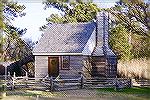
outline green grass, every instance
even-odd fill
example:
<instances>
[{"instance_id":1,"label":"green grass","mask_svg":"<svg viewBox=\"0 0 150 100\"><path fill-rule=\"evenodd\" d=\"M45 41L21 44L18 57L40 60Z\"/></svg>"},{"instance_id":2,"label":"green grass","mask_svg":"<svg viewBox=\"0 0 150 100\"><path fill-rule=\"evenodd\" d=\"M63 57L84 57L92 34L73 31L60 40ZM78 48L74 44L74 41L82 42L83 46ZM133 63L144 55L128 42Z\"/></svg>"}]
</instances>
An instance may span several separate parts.
<instances>
[{"instance_id":1,"label":"green grass","mask_svg":"<svg viewBox=\"0 0 150 100\"><path fill-rule=\"evenodd\" d=\"M149 94L150 92L150 88L144 87L135 87L133 88L126 88L122 90L118 91L114 91L116 90L113 88L108 88L96 89L99 91L106 91L120 93L133 94Z\"/></svg>"},{"instance_id":2,"label":"green grass","mask_svg":"<svg viewBox=\"0 0 150 100\"><path fill-rule=\"evenodd\" d=\"M105 92L103 93L109 94L109 93L117 95L128 96L129 98L132 97L135 99L144 100L149 100L150 96L150 88L142 87L134 87L132 88L126 88L122 90L118 91L114 91L116 90L113 88L106 88L98 89L96 90L100 93Z\"/></svg>"}]
</instances>

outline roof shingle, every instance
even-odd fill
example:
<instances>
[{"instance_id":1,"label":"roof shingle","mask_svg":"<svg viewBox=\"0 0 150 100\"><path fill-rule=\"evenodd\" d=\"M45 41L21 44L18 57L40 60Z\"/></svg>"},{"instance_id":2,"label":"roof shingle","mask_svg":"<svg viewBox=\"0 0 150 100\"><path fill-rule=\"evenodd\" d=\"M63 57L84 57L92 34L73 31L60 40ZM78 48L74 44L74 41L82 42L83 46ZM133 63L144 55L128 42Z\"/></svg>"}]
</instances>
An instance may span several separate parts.
<instances>
[{"instance_id":1,"label":"roof shingle","mask_svg":"<svg viewBox=\"0 0 150 100\"><path fill-rule=\"evenodd\" d=\"M50 25L48 29L45 32L34 49L33 52L34 53L82 53L83 50L88 40L93 32L96 28L96 23L94 22L88 22L86 23L77 23L59 24L54 24Z\"/></svg>"}]
</instances>

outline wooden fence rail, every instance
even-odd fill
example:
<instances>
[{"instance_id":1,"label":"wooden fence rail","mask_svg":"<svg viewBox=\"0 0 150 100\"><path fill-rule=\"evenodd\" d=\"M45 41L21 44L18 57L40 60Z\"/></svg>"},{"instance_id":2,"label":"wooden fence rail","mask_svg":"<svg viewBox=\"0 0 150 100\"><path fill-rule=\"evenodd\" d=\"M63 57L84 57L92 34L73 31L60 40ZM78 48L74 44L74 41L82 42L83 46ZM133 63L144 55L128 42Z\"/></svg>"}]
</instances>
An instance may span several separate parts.
<instances>
[{"instance_id":1,"label":"wooden fence rail","mask_svg":"<svg viewBox=\"0 0 150 100\"><path fill-rule=\"evenodd\" d=\"M19 88L33 88L33 86L36 90L39 86L39 88L48 89L51 91L63 90L68 89L79 89L88 88L86 89L91 88L103 88L108 87L119 88L130 87L128 88L132 87L132 84L131 79L125 78L99 78L85 79L81 74L81 77L76 79L54 79L53 77L37 78L39 79L35 78L29 78L27 75L23 77L16 77L14 72L14 74L13 77L9 77L7 81L7 85L8 85L7 87L12 89Z\"/></svg>"},{"instance_id":2,"label":"wooden fence rail","mask_svg":"<svg viewBox=\"0 0 150 100\"><path fill-rule=\"evenodd\" d=\"M121 88L126 87L130 87L128 88L132 87L131 79L123 78L101 78L97 79L87 79L85 83L84 84L85 88L97 88L108 87L112 87L116 88L116 86L121 87L119 88L123 87Z\"/></svg>"},{"instance_id":3,"label":"wooden fence rail","mask_svg":"<svg viewBox=\"0 0 150 100\"><path fill-rule=\"evenodd\" d=\"M133 79L132 80L133 87L134 86L146 87L150 87L150 79L135 79L137 80Z\"/></svg>"}]
</instances>

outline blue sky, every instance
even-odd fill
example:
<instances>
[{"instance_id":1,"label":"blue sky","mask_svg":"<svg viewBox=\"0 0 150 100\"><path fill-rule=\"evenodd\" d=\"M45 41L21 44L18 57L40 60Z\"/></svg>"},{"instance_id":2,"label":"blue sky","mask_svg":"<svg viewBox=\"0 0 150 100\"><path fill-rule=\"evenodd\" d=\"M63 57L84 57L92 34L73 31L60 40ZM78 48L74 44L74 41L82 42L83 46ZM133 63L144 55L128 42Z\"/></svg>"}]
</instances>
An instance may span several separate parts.
<instances>
[{"instance_id":1,"label":"blue sky","mask_svg":"<svg viewBox=\"0 0 150 100\"><path fill-rule=\"evenodd\" d=\"M16 26L22 28L22 29L27 28L27 31L25 35L24 34L24 38L29 38L33 40L34 41L40 40L39 39L40 37L42 33L43 32L39 31L39 27L40 27L45 24L46 24L46 18L50 16L50 14L55 13L59 13L59 11L58 10L53 8L45 10L43 9L44 7L43 3L42 5L42 0L13 0L16 1L21 4L24 4L26 6L25 13L26 11L26 16L20 18L16 18L14 22L11 22ZM98 6L99 4L99 7L103 8L107 8L113 6L117 0L93 0Z\"/></svg>"}]
</instances>

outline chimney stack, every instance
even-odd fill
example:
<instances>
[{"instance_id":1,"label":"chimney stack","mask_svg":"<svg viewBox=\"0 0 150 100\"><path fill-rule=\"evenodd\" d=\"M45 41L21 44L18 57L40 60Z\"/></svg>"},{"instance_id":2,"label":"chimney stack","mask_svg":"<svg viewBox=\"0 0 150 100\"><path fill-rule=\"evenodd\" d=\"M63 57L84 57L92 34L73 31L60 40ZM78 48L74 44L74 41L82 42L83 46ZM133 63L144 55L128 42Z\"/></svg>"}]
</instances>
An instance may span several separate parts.
<instances>
[{"instance_id":1,"label":"chimney stack","mask_svg":"<svg viewBox=\"0 0 150 100\"><path fill-rule=\"evenodd\" d=\"M106 55L105 56L109 55L111 56L115 56L115 55L109 47L108 41L109 37L108 33L109 29L108 31L109 26L109 22L108 15L107 13L103 11L104 12L99 12L96 17L97 17L96 21L97 25L96 38L96 45L95 49L93 53L93 56L102 56Z\"/></svg>"}]
</instances>

